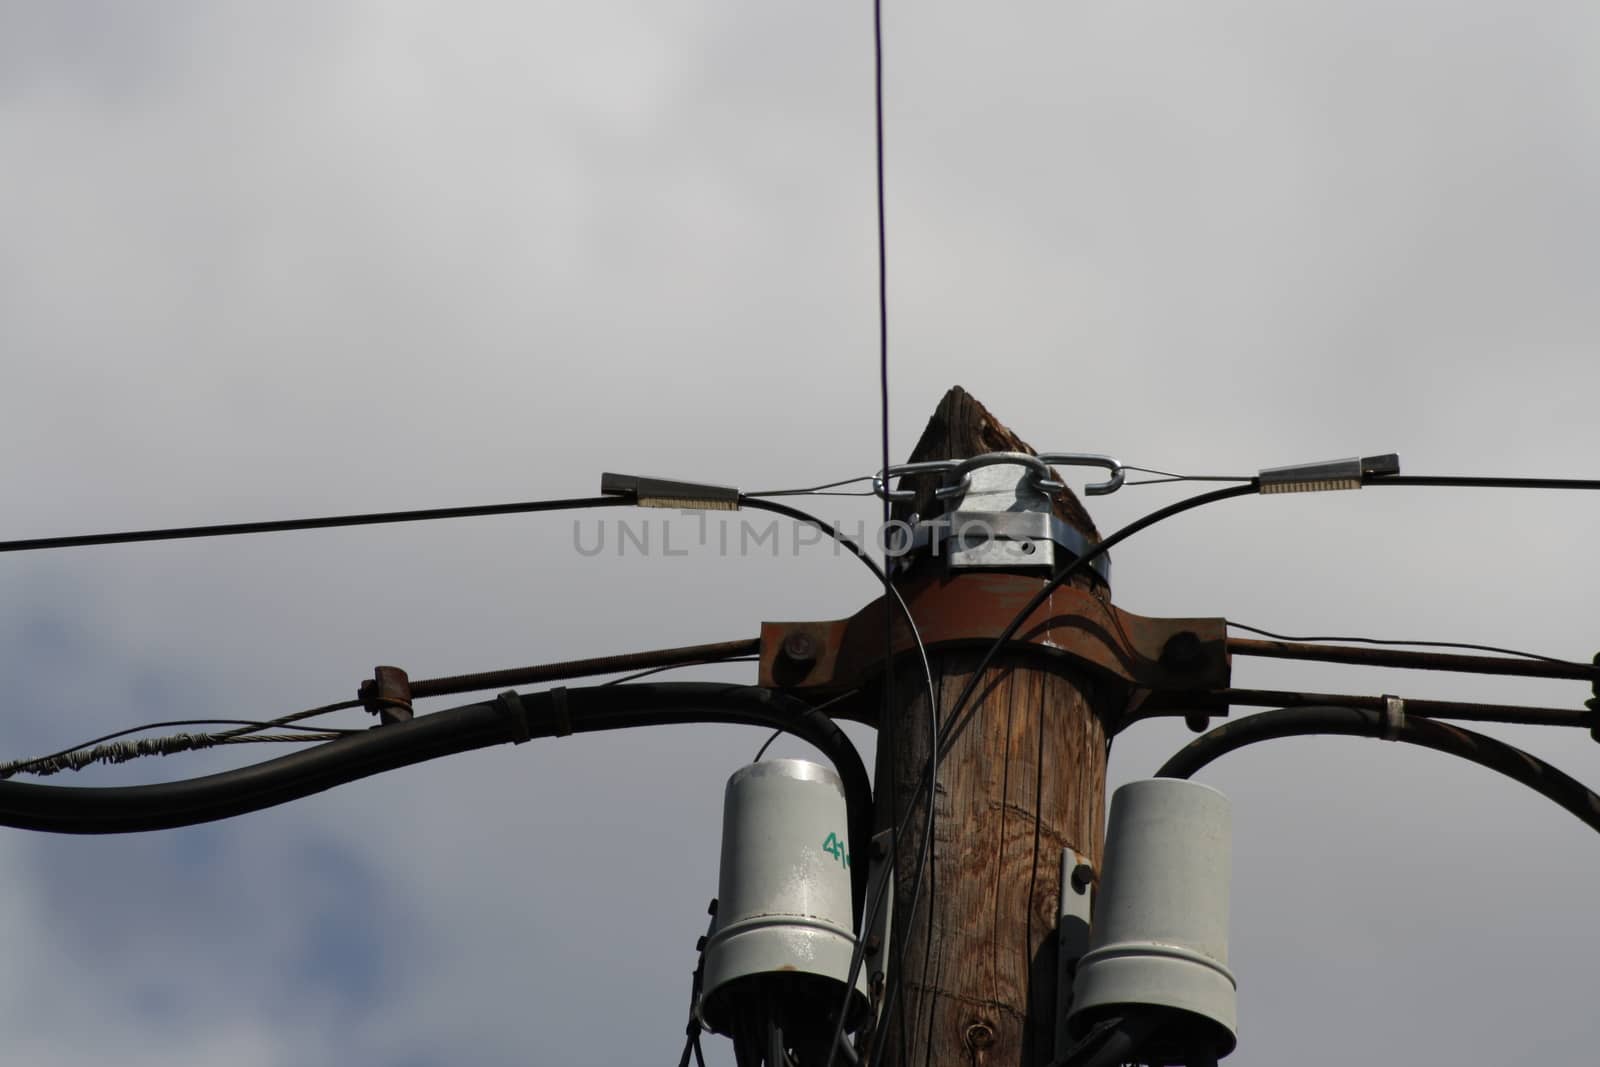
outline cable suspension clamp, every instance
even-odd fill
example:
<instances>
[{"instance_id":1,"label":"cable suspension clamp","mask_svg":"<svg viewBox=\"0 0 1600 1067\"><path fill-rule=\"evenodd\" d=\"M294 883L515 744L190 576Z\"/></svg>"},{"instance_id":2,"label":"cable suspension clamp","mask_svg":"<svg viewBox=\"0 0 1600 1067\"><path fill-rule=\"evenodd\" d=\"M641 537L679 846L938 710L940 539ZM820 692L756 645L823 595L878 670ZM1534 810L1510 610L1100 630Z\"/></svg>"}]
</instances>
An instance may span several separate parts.
<instances>
[{"instance_id":1,"label":"cable suspension clamp","mask_svg":"<svg viewBox=\"0 0 1600 1067\"><path fill-rule=\"evenodd\" d=\"M1260 494L1272 494L1359 489L1370 478L1397 475L1400 471L1399 456L1391 453L1377 456L1352 458L1263 469L1258 474Z\"/></svg>"},{"instance_id":2,"label":"cable suspension clamp","mask_svg":"<svg viewBox=\"0 0 1600 1067\"><path fill-rule=\"evenodd\" d=\"M738 510L742 494L736 488L607 472L602 474L601 495L623 496L631 499L636 506L690 510Z\"/></svg>"}]
</instances>

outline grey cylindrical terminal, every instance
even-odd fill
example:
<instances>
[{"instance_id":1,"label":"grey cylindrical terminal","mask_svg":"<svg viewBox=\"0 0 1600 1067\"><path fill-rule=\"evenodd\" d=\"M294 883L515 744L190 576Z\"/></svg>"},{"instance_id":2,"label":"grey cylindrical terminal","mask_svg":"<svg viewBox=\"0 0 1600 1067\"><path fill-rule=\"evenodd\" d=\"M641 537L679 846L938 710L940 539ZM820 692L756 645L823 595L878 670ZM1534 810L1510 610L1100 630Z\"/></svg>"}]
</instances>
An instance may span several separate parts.
<instances>
[{"instance_id":1,"label":"grey cylindrical terminal","mask_svg":"<svg viewBox=\"0 0 1600 1067\"><path fill-rule=\"evenodd\" d=\"M1204 1047L1224 1056L1236 1046L1236 983L1227 960L1229 886L1231 861L1231 808L1224 793L1188 780L1157 778L1125 784L1113 794L1103 867L1088 951L1078 963L1069 1029L1078 1036L1105 1017L1152 1011L1169 1017L1159 1031L1163 1050L1182 1056Z\"/></svg>"},{"instance_id":2,"label":"grey cylindrical terminal","mask_svg":"<svg viewBox=\"0 0 1600 1067\"><path fill-rule=\"evenodd\" d=\"M868 856L851 856L845 793L834 770L805 760L781 759L752 763L735 772L726 786L718 903L714 928L705 947L703 989L699 1010L702 1022L711 1030L727 1034L741 1014L766 998L779 998L792 1022L796 1015L825 1017L839 1009L853 954L851 862L868 862ZM863 968L850 1001L852 1019L866 1008Z\"/></svg>"}]
</instances>

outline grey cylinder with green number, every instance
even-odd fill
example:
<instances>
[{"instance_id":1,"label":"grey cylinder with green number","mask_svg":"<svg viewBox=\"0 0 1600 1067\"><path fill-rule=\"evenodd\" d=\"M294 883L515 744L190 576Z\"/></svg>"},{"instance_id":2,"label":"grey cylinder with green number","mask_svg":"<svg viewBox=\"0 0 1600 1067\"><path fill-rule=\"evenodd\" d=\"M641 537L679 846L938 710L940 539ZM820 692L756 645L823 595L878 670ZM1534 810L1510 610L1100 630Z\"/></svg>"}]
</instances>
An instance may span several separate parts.
<instances>
[{"instance_id":1,"label":"grey cylinder with green number","mask_svg":"<svg viewBox=\"0 0 1600 1067\"><path fill-rule=\"evenodd\" d=\"M699 1018L712 1031L727 1033L752 1000L781 997L791 1012L813 1003L818 1021L839 1011L856 942L852 929L852 886L850 864L867 857L851 857L845 794L841 780L831 768L796 758L751 763L734 773L726 786L717 912L705 951ZM849 1014L858 1018L867 1004L859 975Z\"/></svg>"}]
</instances>

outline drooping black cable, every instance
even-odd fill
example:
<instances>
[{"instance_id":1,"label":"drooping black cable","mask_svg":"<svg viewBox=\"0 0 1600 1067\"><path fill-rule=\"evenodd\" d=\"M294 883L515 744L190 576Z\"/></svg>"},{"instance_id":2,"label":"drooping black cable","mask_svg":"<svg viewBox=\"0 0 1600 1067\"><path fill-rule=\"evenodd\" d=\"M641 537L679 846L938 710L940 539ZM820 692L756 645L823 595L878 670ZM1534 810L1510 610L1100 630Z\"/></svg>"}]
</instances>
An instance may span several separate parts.
<instances>
[{"instance_id":1,"label":"drooping black cable","mask_svg":"<svg viewBox=\"0 0 1600 1067\"><path fill-rule=\"evenodd\" d=\"M633 503L625 497L604 496L598 497L544 500L513 503L357 514L338 516L224 524L0 541L0 553L74 547L229 536L260 533L384 524L620 506Z\"/></svg>"},{"instance_id":2,"label":"drooping black cable","mask_svg":"<svg viewBox=\"0 0 1600 1067\"><path fill-rule=\"evenodd\" d=\"M916 622L898 589L893 586L886 571L859 545L829 523L813 515L777 501L761 499L741 499L741 506L784 516L816 527L859 560L884 584L888 600L892 601L905 621L918 650L929 702L930 752L936 754L940 713L937 690L932 678L931 665ZM881 905L888 879L874 895L857 927L864 936L858 937L846 985L846 1003L840 1009L834 1041L830 1047L830 1061L836 1056L847 1011L849 993L864 962L865 934ZM921 882L920 873L924 868L933 844L933 821L926 820L923 845L919 853L918 876L913 885L911 912L914 912ZM889 723L887 731L880 731L879 746L893 743L893 715L885 715L883 721ZM928 791L929 810L933 812L936 778L930 777L923 784ZM907 824L900 819L895 841L904 836ZM889 864L894 865L899 850L896 844ZM892 662L885 661L885 675L892 673ZM891 793L891 816L895 815L893 810Z\"/></svg>"},{"instance_id":3,"label":"drooping black cable","mask_svg":"<svg viewBox=\"0 0 1600 1067\"><path fill-rule=\"evenodd\" d=\"M941 755L945 755L964 729L967 721L958 718L981 683L983 674L1006 644L1012 640L1024 621L1060 587L1087 568L1089 564L1126 539L1164 520L1205 505L1259 492L1258 484L1253 483L1226 487L1193 496L1158 509L1126 525L1093 546L1045 583L1016 614L997 638L988 645L974 670L950 708L947 727L941 738Z\"/></svg>"},{"instance_id":4,"label":"drooping black cable","mask_svg":"<svg viewBox=\"0 0 1600 1067\"><path fill-rule=\"evenodd\" d=\"M1568 811L1591 828L1600 831L1600 798L1583 784L1531 754L1483 734L1426 718L1411 716L1394 719L1384 713L1367 709L1331 706L1280 708L1228 722L1194 740L1170 758L1156 773L1157 777L1188 778L1224 754L1259 742L1297 736L1336 735L1385 738L1433 749L1471 761L1526 785Z\"/></svg>"},{"instance_id":5,"label":"drooping black cable","mask_svg":"<svg viewBox=\"0 0 1600 1067\"><path fill-rule=\"evenodd\" d=\"M750 762L759 763L770 748L786 731L780 726L766 739L758 749ZM813 710L823 712L831 706L847 699L857 696L859 693L859 689L852 689L813 706Z\"/></svg>"},{"instance_id":6,"label":"drooping black cable","mask_svg":"<svg viewBox=\"0 0 1600 1067\"><path fill-rule=\"evenodd\" d=\"M756 752L752 760L753 763L759 763L773 743L777 741L783 732L781 729L775 729L772 733Z\"/></svg>"},{"instance_id":7,"label":"drooping black cable","mask_svg":"<svg viewBox=\"0 0 1600 1067\"><path fill-rule=\"evenodd\" d=\"M49 774L68 769L77 770L96 762L126 762L137 756L172 754L159 747L137 752L118 750L100 755L89 753L92 758L82 758L85 750L92 750L106 742L151 730L196 725L238 725L237 729L211 734L152 739L156 741L179 741L188 743L171 751L187 751L259 739L263 730L282 729L307 732L310 740L326 740L333 736L362 732L354 729L299 724L300 720L329 713L363 706L360 700L336 703L268 720L228 719L173 720L143 724L117 731L44 756L0 764L0 780L20 773ZM649 676L693 666L705 666L759 661L759 656L728 656L719 658L663 665L620 676L599 684L607 686L624 684ZM781 726L773 732L768 745L785 731ZM271 736L263 739L279 741L296 740L288 737ZM817 705L820 711L842 697ZM68 756L80 756L78 760L62 763Z\"/></svg>"},{"instance_id":8,"label":"drooping black cable","mask_svg":"<svg viewBox=\"0 0 1600 1067\"><path fill-rule=\"evenodd\" d=\"M791 697L758 687L705 683L649 683L634 685L581 687L466 705L342 737L278 759L189 780L144 786L84 788L0 782L0 825L51 832L89 834L136 832L196 824L256 811L389 770L456 753L530 738L652 725L720 723L781 727L819 748L832 761L844 786L851 833L862 842L871 838L871 781L853 745L830 717ZM865 903L868 864L852 866L855 917L859 918Z\"/></svg>"},{"instance_id":9,"label":"drooping black cable","mask_svg":"<svg viewBox=\"0 0 1600 1067\"><path fill-rule=\"evenodd\" d=\"M1333 642L1385 646L1407 646L1473 650L1557 664L1589 670L1591 665L1542 654L1480 644L1431 640L1391 640L1366 637L1340 636L1289 636L1231 620L1225 620L1227 627L1246 631L1278 641L1303 642Z\"/></svg>"}]
</instances>

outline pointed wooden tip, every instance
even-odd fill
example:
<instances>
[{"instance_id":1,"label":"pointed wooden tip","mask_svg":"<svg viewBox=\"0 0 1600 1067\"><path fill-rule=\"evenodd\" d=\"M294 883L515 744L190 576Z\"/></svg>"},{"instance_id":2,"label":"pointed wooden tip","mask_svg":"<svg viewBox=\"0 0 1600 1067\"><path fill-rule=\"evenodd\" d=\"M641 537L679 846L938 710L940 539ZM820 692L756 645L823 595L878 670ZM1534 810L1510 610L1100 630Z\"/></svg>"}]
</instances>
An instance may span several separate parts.
<instances>
[{"instance_id":1,"label":"pointed wooden tip","mask_svg":"<svg viewBox=\"0 0 1600 1067\"><path fill-rule=\"evenodd\" d=\"M995 418L985 406L959 385L954 385L944 394L909 457L910 462L952 458L966 458L991 452L1008 451L1037 454L1035 449ZM1098 540L1099 536L1091 519L1076 495L1069 490L1056 500L1055 512L1058 516L1093 540ZM935 485L932 478L918 479L918 499L896 508L896 515L903 519L912 511L925 516L937 513L939 509L932 496Z\"/></svg>"}]
</instances>

